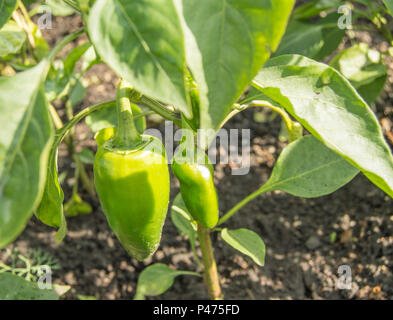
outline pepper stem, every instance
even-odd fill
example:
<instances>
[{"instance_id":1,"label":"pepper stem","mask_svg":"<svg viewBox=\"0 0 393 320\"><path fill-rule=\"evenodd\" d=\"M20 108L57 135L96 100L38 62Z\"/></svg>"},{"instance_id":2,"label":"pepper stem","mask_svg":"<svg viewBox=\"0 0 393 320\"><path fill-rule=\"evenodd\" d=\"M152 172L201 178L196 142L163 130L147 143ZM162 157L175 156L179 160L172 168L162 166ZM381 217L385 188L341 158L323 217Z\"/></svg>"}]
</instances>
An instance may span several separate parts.
<instances>
[{"instance_id":1,"label":"pepper stem","mask_svg":"<svg viewBox=\"0 0 393 320\"><path fill-rule=\"evenodd\" d=\"M190 162L194 162L196 154L194 154L196 150L195 145L194 134L188 123L185 119L184 115L182 115L181 118L182 124L181 128L182 132L182 136L181 143L182 144L184 148L183 153L185 150L185 155L188 161Z\"/></svg>"},{"instance_id":2,"label":"pepper stem","mask_svg":"<svg viewBox=\"0 0 393 320\"><path fill-rule=\"evenodd\" d=\"M130 99L129 98L132 90L130 86L123 80L121 80L118 87L116 100L118 119L118 124L114 139L114 144L116 147L125 148L134 147L142 142L141 136L137 130L134 121L131 105Z\"/></svg>"}]
</instances>

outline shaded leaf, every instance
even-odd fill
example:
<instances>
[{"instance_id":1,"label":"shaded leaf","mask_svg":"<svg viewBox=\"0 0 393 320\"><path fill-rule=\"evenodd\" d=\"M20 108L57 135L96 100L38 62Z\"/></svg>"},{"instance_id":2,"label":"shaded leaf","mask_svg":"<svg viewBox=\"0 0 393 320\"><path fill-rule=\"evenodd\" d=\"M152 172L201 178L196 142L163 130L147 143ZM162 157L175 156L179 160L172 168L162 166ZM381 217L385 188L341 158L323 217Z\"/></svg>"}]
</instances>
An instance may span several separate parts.
<instances>
[{"instance_id":1,"label":"shaded leaf","mask_svg":"<svg viewBox=\"0 0 393 320\"><path fill-rule=\"evenodd\" d=\"M48 66L47 61L43 61L35 67L11 77L0 78L0 138L0 248L13 240L23 229L28 220L39 203L44 189L48 159L54 135L53 127L49 116L47 102L41 85Z\"/></svg>"},{"instance_id":2,"label":"shaded leaf","mask_svg":"<svg viewBox=\"0 0 393 320\"><path fill-rule=\"evenodd\" d=\"M164 264L156 263L144 269L139 276L137 285L136 294L133 300L142 300L146 296L156 296L162 294L170 288L173 284L175 277L181 275L187 275L200 276L198 273L178 270L174 270Z\"/></svg>"},{"instance_id":3,"label":"shaded leaf","mask_svg":"<svg viewBox=\"0 0 393 320\"><path fill-rule=\"evenodd\" d=\"M40 289L36 283L30 282L16 275L9 273L0 273L0 300L58 300L59 296L54 290Z\"/></svg>"},{"instance_id":4,"label":"shaded leaf","mask_svg":"<svg viewBox=\"0 0 393 320\"><path fill-rule=\"evenodd\" d=\"M39 205L35 213L36 217L42 222L49 226L56 228L59 228L58 233L55 237L60 243L64 237L67 229L66 222L63 211L64 194L58 180L57 169L57 148L53 147L51 151L48 167L48 169L44 192L43 196Z\"/></svg>"},{"instance_id":5,"label":"shaded leaf","mask_svg":"<svg viewBox=\"0 0 393 320\"><path fill-rule=\"evenodd\" d=\"M343 40L346 32L345 30L338 27L337 21L339 20L340 16L338 13L335 12L330 14L316 22L316 24L322 27L323 46L318 53L314 58L315 59L321 61L326 57L332 54L339 46Z\"/></svg>"},{"instance_id":6,"label":"shaded leaf","mask_svg":"<svg viewBox=\"0 0 393 320\"><path fill-rule=\"evenodd\" d=\"M337 8L342 5L342 0L315 0L313 1L308 1L305 3L299 6L294 10L293 15L295 19L305 19L318 16L320 13L326 10L334 8Z\"/></svg>"},{"instance_id":7,"label":"shaded leaf","mask_svg":"<svg viewBox=\"0 0 393 320\"><path fill-rule=\"evenodd\" d=\"M242 229L230 230L225 228L221 230L221 236L225 242L226 242L231 246L242 253L250 257L257 265L262 266L264 265L265 255L266 250L265 245L262 239L254 232L250 230L246 229Z\"/></svg>"},{"instance_id":8,"label":"shaded leaf","mask_svg":"<svg viewBox=\"0 0 393 320\"><path fill-rule=\"evenodd\" d=\"M322 32L322 26L309 23L300 22L293 19L289 24L286 32L280 45L276 51L273 56L279 56L285 54L300 54L312 58L316 56L322 48L324 44Z\"/></svg>"},{"instance_id":9,"label":"shaded leaf","mask_svg":"<svg viewBox=\"0 0 393 320\"><path fill-rule=\"evenodd\" d=\"M315 22L307 22L295 20L291 20L289 24L286 32L279 47L273 56L277 56L287 54L298 54L306 56L313 59L321 60L337 49L345 34L345 30L338 28L337 22L339 18L338 13L333 13Z\"/></svg>"},{"instance_id":10,"label":"shaded leaf","mask_svg":"<svg viewBox=\"0 0 393 320\"><path fill-rule=\"evenodd\" d=\"M266 191L279 190L304 198L310 198L317 197L329 194L340 188L350 181L357 175L359 171L340 156L328 148L311 134L303 137L288 145L281 153L273 169L271 176L262 189Z\"/></svg>"}]
</instances>

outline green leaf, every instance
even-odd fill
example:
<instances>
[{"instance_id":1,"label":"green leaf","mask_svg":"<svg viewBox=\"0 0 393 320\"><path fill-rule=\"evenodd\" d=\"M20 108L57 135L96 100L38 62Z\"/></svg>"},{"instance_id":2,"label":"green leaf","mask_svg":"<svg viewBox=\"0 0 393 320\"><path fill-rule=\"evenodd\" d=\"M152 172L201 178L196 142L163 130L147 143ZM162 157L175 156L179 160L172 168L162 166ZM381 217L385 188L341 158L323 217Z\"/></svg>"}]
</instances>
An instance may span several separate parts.
<instances>
[{"instance_id":1,"label":"green leaf","mask_svg":"<svg viewBox=\"0 0 393 320\"><path fill-rule=\"evenodd\" d=\"M16 8L17 2L17 0L2 0L0 3L0 30L4 24L9 20L13 12Z\"/></svg>"},{"instance_id":2,"label":"green leaf","mask_svg":"<svg viewBox=\"0 0 393 320\"><path fill-rule=\"evenodd\" d=\"M79 60L86 52L91 46L91 42L85 42L85 43L81 45L76 47L72 50L71 50L67 56L67 57L64 62L64 72L66 76L70 76L73 72L75 68L76 64Z\"/></svg>"},{"instance_id":3,"label":"green leaf","mask_svg":"<svg viewBox=\"0 0 393 320\"><path fill-rule=\"evenodd\" d=\"M174 270L164 264L156 263L144 269L139 276L137 285L136 294L133 300L142 300L146 296L155 296L163 294L166 291L172 286L175 278L180 275L187 275L200 276L198 273L186 271L180 271Z\"/></svg>"},{"instance_id":4,"label":"green leaf","mask_svg":"<svg viewBox=\"0 0 393 320\"><path fill-rule=\"evenodd\" d=\"M95 133L105 128L113 127L117 127L117 115L116 111L115 104L112 105L90 114L90 115L85 118L86 123L91 129ZM135 124L138 132L142 134L146 129L146 118L142 117L135 120ZM134 104L131 104L132 111L134 115L142 113L142 111L140 107Z\"/></svg>"},{"instance_id":5,"label":"green leaf","mask_svg":"<svg viewBox=\"0 0 393 320\"><path fill-rule=\"evenodd\" d=\"M295 9L293 13L293 17L296 19L305 19L318 16L320 13L326 10L334 8L337 8L342 5L342 0L316 0L312 1L307 1L306 3L299 6Z\"/></svg>"},{"instance_id":6,"label":"green leaf","mask_svg":"<svg viewBox=\"0 0 393 320\"><path fill-rule=\"evenodd\" d=\"M77 12L61 0L45 0L45 4L49 6L51 9L51 13L55 16L68 16L73 14Z\"/></svg>"},{"instance_id":7,"label":"green leaf","mask_svg":"<svg viewBox=\"0 0 393 320\"><path fill-rule=\"evenodd\" d=\"M379 96L380 96L383 89L385 85L387 78L387 73L383 76L368 84L357 88L358 93L360 94L367 103L371 104L375 103Z\"/></svg>"},{"instance_id":8,"label":"green leaf","mask_svg":"<svg viewBox=\"0 0 393 320\"><path fill-rule=\"evenodd\" d=\"M0 300L58 300L59 296L54 290L40 289L36 283L30 282L16 275L9 273L0 273Z\"/></svg>"},{"instance_id":9,"label":"green leaf","mask_svg":"<svg viewBox=\"0 0 393 320\"><path fill-rule=\"evenodd\" d=\"M78 103L82 102L86 92L86 89L81 81L77 78L72 77L70 80L70 88L68 93L70 101L72 107L75 107Z\"/></svg>"},{"instance_id":10,"label":"green leaf","mask_svg":"<svg viewBox=\"0 0 393 320\"><path fill-rule=\"evenodd\" d=\"M65 215L69 217L73 217L81 215L86 215L92 213L92 208L89 203L86 202L82 200L80 196L76 193L75 193L69 201L64 205L64 209Z\"/></svg>"},{"instance_id":11,"label":"green leaf","mask_svg":"<svg viewBox=\"0 0 393 320\"><path fill-rule=\"evenodd\" d=\"M4 25L0 30L0 58L4 57L9 55L18 53L26 40L26 34L14 21L10 21Z\"/></svg>"},{"instance_id":12,"label":"green leaf","mask_svg":"<svg viewBox=\"0 0 393 320\"><path fill-rule=\"evenodd\" d=\"M262 266L264 265L265 255L266 250L265 245L262 239L256 233L252 231L247 229L243 229L229 230L225 228L221 230L221 237L231 246L242 253L250 257L257 265Z\"/></svg>"},{"instance_id":13,"label":"green leaf","mask_svg":"<svg viewBox=\"0 0 393 320\"><path fill-rule=\"evenodd\" d=\"M184 47L184 41L180 21L172 1L156 0L142 0L138 1L120 0L113 1L97 0L90 12L88 27L91 39L102 59L119 75L133 85L136 89L144 94L168 104L173 104L188 117L192 116L191 106L189 104L185 83L185 69L186 65Z\"/></svg>"},{"instance_id":14,"label":"green leaf","mask_svg":"<svg viewBox=\"0 0 393 320\"><path fill-rule=\"evenodd\" d=\"M282 42L273 56L279 56L285 54L300 54L311 58L315 57L319 53L322 48L324 44L322 32L322 26L313 24L306 23L294 20L291 20L288 26L287 31L283 37Z\"/></svg>"},{"instance_id":15,"label":"green leaf","mask_svg":"<svg viewBox=\"0 0 393 320\"><path fill-rule=\"evenodd\" d=\"M48 102L52 102L53 100L60 99L67 94L66 90L69 80L69 78L64 76L64 64L62 60L57 60L52 63L48 75L45 81L45 92Z\"/></svg>"},{"instance_id":16,"label":"green leaf","mask_svg":"<svg viewBox=\"0 0 393 320\"><path fill-rule=\"evenodd\" d=\"M303 137L288 145L281 153L275 165L270 178L262 188L265 191L280 190L299 197L308 198L318 197L332 193L343 186L350 181L360 172L350 164L343 158L328 148L311 134Z\"/></svg>"},{"instance_id":17,"label":"green leaf","mask_svg":"<svg viewBox=\"0 0 393 320\"><path fill-rule=\"evenodd\" d=\"M72 107L73 107L82 101L86 92L86 89L80 79L75 74L71 74L69 77L64 75L63 65L61 61L56 61L56 62L51 70L50 74L46 80L45 85L45 89L47 100L50 101L63 99L65 97L69 98Z\"/></svg>"},{"instance_id":18,"label":"green leaf","mask_svg":"<svg viewBox=\"0 0 393 320\"><path fill-rule=\"evenodd\" d=\"M62 189L58 181L57 166L57 148L53 147L51 151L47 172L46 181L44 192L43 196L39 205L35 213L36 217L42 222L47 225L56 228L60 228L63 223L65 223L65 218L63 222L63 206L64 194Z\"/></svg>"},{"instance_id":19,"label":"green leaf","mask_svg":"<svg viewBox=\"0 0 393 320\"><path fill-rule=\"evenodd\" d=\"M315 59L321 61L326 57L332 54L339 46L343 40L345 35L346 31L339 28L337 22L341 16L338 13L334 12L316 22L316 26L317 25L322 27L323 46L318 53L314 58Z\"/></svg>"},{"instance_id":20,"label":"green leaf","mask_svg":"<svg viewBox=\"0 0 393 320\"><path fill-rule=\"evenodd\" d=\"M338 29L337 22L340 16L336 13L332 13L324 18L312 23L295 20L291 20L279 47L273 56L277 56L287 54L298 54L306 56L313 59L321 60L332 53L340 44L345 34L345 30Z\"/></svg>"},{"instance_id":21,"label":"green leaf","mask_svg":"<svg viewBox=\"0 0 393 320\"><path fill-rule=\"evenodd\" d=\"M57 233L55 234L54 239L59 243L63 240L66 235L67 229L66 219L65 219L63 206L64 198L64 194L58 180L57 167L57 146L53 146L50 154L48 168L43 196L40 203L35 212L35 216L42 222L47 225L58 229Z\"/></svg>"},{"instance_id":22,"label":"green leaf","mask_svg":"<svg viewBox=\"0 0 393 320\"><path fill-rule=\"evenodd\" d=\"M91 165L94 163L94 159L95 155L94 154L90 149L86 148L83 148L78 154L77 152L77 156L81 161L82 163Z\"/></svg>"},{"instance_id":23,"label":"green leaf","mask_svg":"<svg viewBox=\"0 0 393 320\"><path fill-rule=\"evenodd\" d=\"M330 65L341 73L345 77L346 77L368 103L373 103L379 96L385 84L387 76L387 69L383 62L381 55L378 51L370 49L366 43L360 43L340 52L337 56L334 57L330 63Z\"/></svg>"},{"instance_id":24,"label":"green leaf","mask_svg":"<svg viewBox=\"0 0 393 320\"><path fill-rule=\"evenodd\" d=\"M33 37L35 45L34 52L38 59L40 60L44 58L48 53L50 48L48 43L47 42L43 37L41 31L37 25L30 21L28 24L29 24L29 28Z\"/></svg>"},{"instance_id":25,"label":"green leaf","mask_svg":"<svg viewBox=\"0 0 393 320\"><path fill-rule=\"evenodd\" d=\"M91 47L83 54L82 59L82 66L81 70L82 74L86 72L88 70L93 66L98 63L101 62L99 57L97 57L95 49L93 46L89 46Z\"/></svg>"},{"instance_id":26,"label":"green leaf","mask_svg":"<svg viewBox=\"0 0 393 320\"><path fill-rule=\"evenodd\" d=\"M178 10L181 17L186 38L186 47L187 63L198 86L200 101L200 127L204 129L217 129L230 111L233 105L244 91L263 64L269 57L270 53L276 49L284 32L294 1L290 0L275 1L267 0L254 1L250 0L225 0L221 1L201 0L189 0L185 1L175 0ZM214 137L208 130L204 130L201 134L201 147L205 148Z\"/></svg>"},{"instance_id":27,"label":"green leaf","mask_svg":"<svg viewBox=\"0 0 393 320\"><path fill-rule=\"evenodd\" d=\"M271 59L256 77L254 83L256 87L287 110L293 116L311 133L324 143L328 147L339 154L360 170L375 184L393 198L393 156L383 136L382 131L376 118L372 111L347 80L331 67L304 57L295 55L286 55Z\"/></svg>"},{"instance_id":28,"label":"green leaf","mask_svg":"<svg viewBox=\"0 0 393 320\"><path fill-rule=\"evenodd\" d=\"M57 60L53 64L45 84L46 93L48 101L52 101L56 99L60 99L67 95L70 100L71 105L74 106L83 100L86 90L80 79L80 75L73 72L77 63L88 50L91 46L91 42L87 42L70 51L65 60Z\"/></svg>"},{"instance_id":29,"label":"green leaf","mask_svg":"<svg viewBox=\"0 0 393 320\"><path fill-rule=\"evenodd\" d=\"M54 135L54 131L48 111L47 102L43 91L42 83L48 67L46 59L33 68L10 77L0 77L0 137L0 247L4 246L16 238L22 230L38 204L42 196L45 184L48 159Z\"/></svg>"},{"instance_id":30,"label":"green leaf","mask_svg":"<svg viewBox=\"0 0 393 320\"><path fill-rule=\"evenodd\" d=\"M384 3L388 9L390 14L393 15L393 0L383 0Z\"/></svg>"},{"instance_id":31,"label":"green leaf","mask_svg":"<svg viewBox=\"0 0 393 320\"><path fill-rule=\"evenodd\" d=\"M182 198L180 192L175 198L172 205L171 210L171 219L173 223L178 229L180 234L187 236L191 239L196 235L197 226L194 220L191 216L186 207Z\"/></svg>"},{"instance_id":32,"label":"green leaf","mask_svg":"<svg viewBox=\"0 0 393 320\"><path fill-rule=\"evenodd\" d=\"M79 300L98 300L98 298L94 296L89 296L78 294L77 297Z\"/></svg>"}]
</instances>

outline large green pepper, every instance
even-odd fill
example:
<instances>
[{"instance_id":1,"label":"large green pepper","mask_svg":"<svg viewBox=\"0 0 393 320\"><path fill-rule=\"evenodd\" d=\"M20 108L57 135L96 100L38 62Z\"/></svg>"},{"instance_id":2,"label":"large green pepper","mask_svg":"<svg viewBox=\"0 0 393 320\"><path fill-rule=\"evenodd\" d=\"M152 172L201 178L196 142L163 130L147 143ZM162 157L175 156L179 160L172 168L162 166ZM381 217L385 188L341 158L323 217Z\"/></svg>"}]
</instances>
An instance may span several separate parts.
<instances>
[{"instance_id":1,"label":"large green pepper","mask_svg":"<svg viewBox=\"0 0 393 320\"><path fill-rule=\"evenodd\" d=\"M173 172L180 182L180 191L185 204L193 218L206 228L212 228L217 224L219 217L218 199L213 180L214 172L213 168L206 154L200 150L195 149L195 154L190 157L182 153L184 152L178 152L174 155L173 162L171 167Z\"/></svg>"},{"instance_id":2,"label":"large green pepper","mask_svg":"<svg viewBox=\"0 0 393 320\"><path fill-rule=\"evenodd\" d=\"M165 149L160 140L154 137L139 134L134 124L129 96L130 88L122 81L118 89L117 103L118 117L118 127L114 130L110 130L98 135L98 148L94 163L94 181L101 204L110 226L127 252L138 260L144 260L155 252L160 242L162 229L166 216L169 202L170 184L170 179Z\"/></svg>"},{"instance_id":3,"label":"large green pepper","mask_svg":"<svg viewBox=\"0 0 393 320\"><path fill-rule=\"evenodd\" d=\"M162 144L157 138L149 136L143 136L144 143L132 150L117 149L113 144L113 139L109 140L98 148L94 163L94 181L101 204L110 226L127 252L138 260L144 260L155 252L160 242L162 229L166 216L169 200L170 180L165 150Z\"/></svg>"}]
</instances>

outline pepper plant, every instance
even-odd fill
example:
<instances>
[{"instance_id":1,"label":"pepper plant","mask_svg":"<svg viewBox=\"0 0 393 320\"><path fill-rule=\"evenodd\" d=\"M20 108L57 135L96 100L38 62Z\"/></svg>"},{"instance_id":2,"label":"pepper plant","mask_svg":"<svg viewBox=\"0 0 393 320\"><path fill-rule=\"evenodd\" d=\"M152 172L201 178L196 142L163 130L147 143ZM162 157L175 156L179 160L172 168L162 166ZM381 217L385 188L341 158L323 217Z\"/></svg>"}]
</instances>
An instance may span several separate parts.
<instances>
[{"instance_id":1,"label":"pepper plant","mask_svg":"<svg viewBox=\"0 0 393 320\"><path fill-rule=\"evenodd\" d=\"M13 75L0 78L0 248L15 240L33 214L45 224L58 229L55 238L60 243L66 235L67 229L63 206L64 197L57 171L57 151L60 144L68 138L76 124L88 116L88 121L94 124L94 115L99 113L111 123L96 130L97 151L94 162L94 184L108 223L127 252L136 259L143 260L153 255L160 243L163 225L168 211L170 183L168 161L180 184L180 190L170 209L172 220L182 234L188 237L211 299L223 299L211 238L211 232L219 232L223 240L263 267L265 256L265 244L255 232L242 228L229 230L224 224L251 200L267 192L278 190L300 197L311 198L332 193L350 181L360 172L389 196L393 198L393 157L374 113L350 81L339 72L340 63L332 63L333 67L296 53L285 53L288 20L293 19L294 0L224 0L166 0L110 1L66 0L66 4L83 18L84 28L66 36L41 58L29 46L24 54L30 62ZM227 212L221 212L213 178L213 168L206 153L216 133L233 117L247 108L270 108L282 117L289 135L289 143L278 158L269 180ZM60 123L50 103L54 87L57 94L70 86L76 61L86 58L83 71L100 62L106 63L121 79L115 100L98 102L69 117L68 123ZM174 270L163 264L154 264L143 271L139 278L135 299L161 294L170 287L177 275L201 276L198 272ZM145 117L156 114L182 128L183 138L173 159L168 159L163 144L157 139L144 133ZM85 33L89 41L72 50L63 62L63 78L56 71L56 55L69 43ZM23 8L21 1L1 1L0 28L11 22L10 18L17 8ZM15 51L9 53L2 63L15 67ZM201 259L198 254L196 239L199 243ZM88 50L94 58L86 59ZM303 136L303 127L310 134Z\"/></svg>"}]
</instances>

